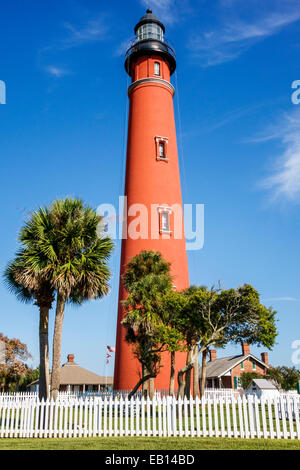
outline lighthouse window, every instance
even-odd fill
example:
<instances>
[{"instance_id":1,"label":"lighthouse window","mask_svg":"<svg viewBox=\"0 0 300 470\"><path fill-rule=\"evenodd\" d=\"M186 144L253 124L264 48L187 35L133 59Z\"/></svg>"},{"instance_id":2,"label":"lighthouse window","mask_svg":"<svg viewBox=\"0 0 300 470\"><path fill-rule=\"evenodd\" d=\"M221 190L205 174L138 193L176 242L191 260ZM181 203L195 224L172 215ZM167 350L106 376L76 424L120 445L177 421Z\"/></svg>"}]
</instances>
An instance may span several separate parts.
<instances>
[{"instance_id":1,"label":"lighthouse window","mask_svg":"<svg viewBox=\"0 0 300 470\"><path fill-rule=\"evenodd\" d=\"M167 149L168 145L168 139L167 137L157 136L155 138L156 158L157 160L161 160L168 161L168 153Z\"/></svg>"},{"instance_id":2,"label":"lighthouse window","mask_svg":"<svg viewBox=\"0 0 300 470\"><path fill-rule=\"evenodd\" d=\"M160 64L159 62L155 62L154 65L154 74L160 76Z\"/></svg>"},{"instance_id":3,"label":"lighthouse window","mask_svg":"<svg viewBox=\"0 0 300 470\"><path fill-rule=\"evenodd\" d=\"M164 142L160 142L159 145L159 157L161 158L165 158L165 147Z\"/></svg>"},{"instance_id":4,"label":"lighthouse window","mask_svg":"<svg viewBox=\"0 0 300 470\"><path fill-rule=\"evenodd\" d=\"M168 212L162 212L161 217L161 231L164 232L168 232L170 231L169 214Z\"/></svg>"}]
</instances>

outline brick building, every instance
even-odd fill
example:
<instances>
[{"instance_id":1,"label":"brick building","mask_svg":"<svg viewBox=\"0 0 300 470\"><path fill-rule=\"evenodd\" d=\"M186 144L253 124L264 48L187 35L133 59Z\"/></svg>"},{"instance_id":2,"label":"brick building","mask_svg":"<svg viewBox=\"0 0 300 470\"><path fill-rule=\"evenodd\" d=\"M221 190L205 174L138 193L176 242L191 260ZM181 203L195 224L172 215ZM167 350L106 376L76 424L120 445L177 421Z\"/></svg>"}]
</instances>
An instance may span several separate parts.
<instances>
[{"instance_id":1,"label":"brick building","mask_svg":"<svg viewBox=\"0 0 300 470\"><path fill-rule=\"evenodd\" d=\"M260 359L250 353L250 347L248 343L242 343L242 354L217 359L216 350L210 350L210 361L207 362L206 387L211 388L218 388L237 389L241 388L240 377L243 372L255 372L260 375L265 375L268 368L269 368L268 359L268 352L263 352ZM200 384L201 382L201 366L199 370Z\"/></svg>"}]
</instances>

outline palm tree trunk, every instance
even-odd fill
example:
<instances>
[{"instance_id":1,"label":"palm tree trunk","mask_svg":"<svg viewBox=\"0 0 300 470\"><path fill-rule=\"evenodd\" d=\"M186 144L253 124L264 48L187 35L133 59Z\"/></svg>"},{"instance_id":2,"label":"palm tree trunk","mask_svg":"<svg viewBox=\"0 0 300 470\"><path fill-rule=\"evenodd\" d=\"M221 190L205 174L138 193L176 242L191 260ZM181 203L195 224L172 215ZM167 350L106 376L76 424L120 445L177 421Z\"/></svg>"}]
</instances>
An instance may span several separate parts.
<instances>
[{"instance_id":1,"label":"palm tree trunk","mask_svg":"<svg viewBox=\"0 0 300 470\"><path fill-rule=\"evenodd\" d=\"M170 396L174 396L174 392L175 376L175 352L173 351L171 351L171 360L170 377L169 394Z\"/></svg>"},{"instance_id":2,"label":"palm tree trunk","mask_svg":"<svg viewBox=\"0 0 300 470\"><path fill-rule=\"evenodd\" d=\"M202 353L202 358L201 377L201 398L203 398L205 394L206 378L206 360L208 352L208 351L206 348Z\"/></svg>"},{"instance_id":3,"label":"palm tree trunk","mask_svg":"<svg viewBox=\"0 0 300 470\"><path fill-rule=\"evenodd\" d=\"M142 387L142 395L146 400L148 393L148 385L149 381L147 380L143 382ZM143 378L149 374L149 373L145 365L143 365L142 368L142 378Z\"/></svg>"},{"instance_id":4,"label":"palm tree trunk","mask_svg":"<svg viewBox=\"0 0 300 470\"><path fill-rule=\"evenodd\" d=\"M194 362L193 385L193 397L195 400L198 395L199 397L199 366L198 349L198 345L196 345L194 351Z\"/></svg>"},{"instance_id":5,"label":"palm tree trunk","mask_svg":"<svg viewBox=\"0 0 300 470\"><path fill-rule=\"evenodd\" d=\"M185 390L184 392L188 399L189 397L190 399L191 391L191 370L193 367L193 363L192 366L187 369L185 376ZM192 350L190 349L187 353L187 358L186 363L188 364L192 363Z\"/></svg>"},{"instance_id":6,"label":"palm tree trunk","mask_svg":"<svg viewBox=\"0 0 300 470\"><path fill-rule=\"evenodd\" d=\"M183 378L184 374L188 371L193 367L193 364L190 363L185 365L178 373L177 379L178 381L178 397L183 398L184 398L185 382Z\"/></svg>"},{"instance_id":7,"label":"palm tree trunk","mask_svg":"<svg viewBox=\"0 0 300 470\"><path fill-rule=\"evenodd\" d=\"M42 400L42 399L47 400L49 397L49 354L48 333L49 311L49 307L41 306L40 308L39 331L39 338L40 360L40 366L39 389L39 399Z\"/></svg>"},{"instance_id":8,"label":"palm tree trunk","mask_svg":"<svg viewBox=\"0 0 300 470\"><path fill-rule=\"evenodd\" d=\"M60 378L61 356L61 352L62 334L64 314L65 302L65 297L58 292L57 297L56 313L55 322L53 341L53 357L52 366L51 389L51 399L56 400L58 396L60 385Z\"/></svg>"},{"instance_id":9,"label":"palm tree trunk","mask_svg":"<svg viewBox=\"0 0 300 470\"><path fill-rule=\"evenodd\" d=\"M153 400L154 396L154 379L152 376L149 380L149 394L150 400Z\"/></svg>"}]
</instances>

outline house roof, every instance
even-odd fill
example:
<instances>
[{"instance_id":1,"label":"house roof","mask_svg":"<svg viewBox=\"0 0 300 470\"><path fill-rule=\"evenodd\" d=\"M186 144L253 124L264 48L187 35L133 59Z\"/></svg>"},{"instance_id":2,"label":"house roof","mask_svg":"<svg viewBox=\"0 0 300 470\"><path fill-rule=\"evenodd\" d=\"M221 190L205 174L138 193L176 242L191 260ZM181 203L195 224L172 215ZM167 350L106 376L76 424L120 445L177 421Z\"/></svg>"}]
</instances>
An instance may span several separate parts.
<instances>
[{"instance_id":1,"label":"house roof","mask_svg":"<svg viewBox=\"0 0 300 470\"><path fill-rule=\"evenodd\" d=\"M251 354L245 355L237 355L216 359L212 360L207 363L206 374L207 378L220 377L227 373L234 367L243 361L250 357L261 364L267 368L269 368L269 366ZM202 375L201 366L199 369L199 378Z\"/></svg>"},{"instance_id":2,"label":"house roof","mask_svg":"<svg viewBox=\"0 0 300 470\"><path fill-rule=\"evenodd\" d=\"M68 362L63 364L60 370L60 384L63 385L113 385L113 377L100 376L80 366L74 362ZM38 380L29 385L31 385L40 382Z\"/></svg>"},{"instance_id":3,"label":"house roof","mask_svg":"<svg viewBox=\"0 0 300 470\"><path fill-rule=\"evenodd\" d=\"M106 377L100 376L80 366L74 362L66 362L61 368L61 376L60 381L61 385L98 385L107 383L108 384L113 384L113 377Z\"/></svg>"},{"instance_id":4,"label":"house roof","mask_svg":"<svg viewBox=\"0 0 300 470\"><path fill-rule=\"evenodd\" d=\"M259 389L264 390L277 390L277 388L271 380L263 379L253 379L248 388L250 388L252 384L255 384Z\"/></svg>"}]
</instances>

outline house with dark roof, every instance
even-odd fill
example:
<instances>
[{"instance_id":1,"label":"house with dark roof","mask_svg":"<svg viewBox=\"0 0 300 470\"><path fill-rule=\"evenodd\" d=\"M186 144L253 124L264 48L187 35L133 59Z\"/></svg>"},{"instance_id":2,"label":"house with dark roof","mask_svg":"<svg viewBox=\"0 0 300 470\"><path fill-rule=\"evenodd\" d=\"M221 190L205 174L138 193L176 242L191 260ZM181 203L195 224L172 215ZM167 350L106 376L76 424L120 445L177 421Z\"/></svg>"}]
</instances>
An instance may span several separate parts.
<instances>
[{"instance_id":1,"label":"house with dark roof","mask_svg":"<svg viewBox=\"0 0 300 470\"><path fill-rule=\"evenodd\" d=\"M60 391L76 392L99 391L111 389L113 382L113 377L108 377L100 376L80 366L74 362L74 354L69 354L67 357L67 362L62 365L60 372ZM31 383L28 387L31 391L38 391L39 385L39 380Z\"/></svg>"},{"instance_id":2,"label":"house with dark roof","mask_svg":"<svg viewBox=\"0 0 300 470\"><path fill-rule=\"evenodd\" d=\"M250 353L250 347L248 343L242 343L242 354L217 359L216 350L210 350L210 361L208 361L206 371L206 387L220 389L220 388L233 389L238 389L242 388L241 385L240 377L243 372L255 372L260 375L265 375L269 367L268 360L268 352L263 352L260 359ZM201 366L199 372L199 379L201 384Z\"/></svg>"}]
</instances>

